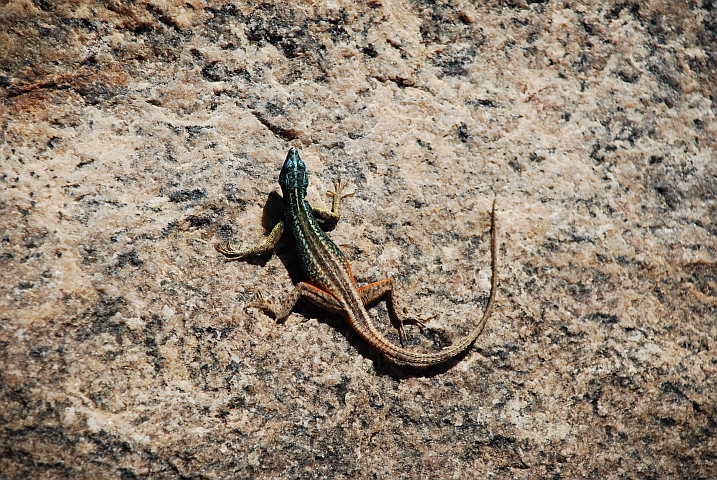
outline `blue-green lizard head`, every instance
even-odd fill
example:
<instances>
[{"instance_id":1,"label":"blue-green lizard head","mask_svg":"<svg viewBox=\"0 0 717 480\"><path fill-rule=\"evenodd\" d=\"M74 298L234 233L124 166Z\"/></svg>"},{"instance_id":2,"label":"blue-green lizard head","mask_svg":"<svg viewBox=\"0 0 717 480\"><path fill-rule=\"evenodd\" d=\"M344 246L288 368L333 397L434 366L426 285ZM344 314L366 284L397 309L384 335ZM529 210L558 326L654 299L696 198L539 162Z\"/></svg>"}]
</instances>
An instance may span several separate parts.
<instances>
[{"instance_id":1,"label":"blue-green lizard head","mask_svg":"<svg viewBox=\"0 0 717 480\"><path fill-rule=\"evenodd\" d=\"M305 164L300 157L297 149L292 147L289 151L284 164L281 170L279 178L279 182L283 192L299 189L303 189L304 193L308 185L308 177Z\"/></svg>"}]
</instances>

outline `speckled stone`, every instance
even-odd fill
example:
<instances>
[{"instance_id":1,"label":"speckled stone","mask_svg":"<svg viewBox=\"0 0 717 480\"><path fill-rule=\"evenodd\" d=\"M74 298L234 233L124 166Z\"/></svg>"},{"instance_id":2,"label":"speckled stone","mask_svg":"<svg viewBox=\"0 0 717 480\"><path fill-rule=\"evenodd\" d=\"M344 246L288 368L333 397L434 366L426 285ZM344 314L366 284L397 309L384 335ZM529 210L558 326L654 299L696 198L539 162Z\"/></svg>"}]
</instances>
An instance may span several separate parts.
<instances>
[{"instance_id":1,"label":"speckled stone","mask_svg":"<svg viewBox=\"0 0 717 480\"><path fill-rule=\"evenodd\" d=\"M527 478L717 478L717 180L715 98L717 94L717 5L710 1L414 1L230 3L196 0L90 1L0 0L0 477L11 479L71 479ZM291 145L298 147L310 170L309 201L323 207L335 177L350 179L357 196L346 200L344 216L330 236L347 252L360 285L391 275L401 286L399 298L412 314L429 320L426 332L411 327L407 346L422 352L442 348L467 331L484 310L490 287L490 204L497 197L500 253L498 308L474 346L455 363L423 372L396 367L369 348L339 317L305 303L280 325L248 305L262 295L279 301L299 279L290 241L273 256L228 264L211 247L215 241L254 244L273 226L279 168ZM381 304L372 311L381 330L398 342Z\"/></svg>"}]
</instances>

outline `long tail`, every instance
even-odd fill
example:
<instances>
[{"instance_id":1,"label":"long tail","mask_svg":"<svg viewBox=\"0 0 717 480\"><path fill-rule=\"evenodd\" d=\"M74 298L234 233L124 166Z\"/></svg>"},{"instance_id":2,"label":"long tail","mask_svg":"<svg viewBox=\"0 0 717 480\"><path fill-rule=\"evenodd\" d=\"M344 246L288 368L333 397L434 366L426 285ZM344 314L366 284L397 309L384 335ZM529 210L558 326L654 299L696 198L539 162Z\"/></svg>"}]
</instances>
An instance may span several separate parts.
<instances>
[{"instance_id":1,"label":"long tail","mask_svg":"<svg viewBox=\"0 0 717 480\"><path fill-rule=\"evenodd\" d=\"M491 214L491 264L492 268L491 291L487 306L479 323L471 332L457 343L439 352L428 354L412 352L391 342L375 327L363 305L353 311L362 311L366 317L362 319L349 319L357 333L370 343L376 344L384 354L396 362L417 367L426 367L442 363L465 351L477 338L482 332L492 311L496 294L498 277L497 268L497 229L495 215L495 200L494 198Z\"/></svg>"}]
</instances>

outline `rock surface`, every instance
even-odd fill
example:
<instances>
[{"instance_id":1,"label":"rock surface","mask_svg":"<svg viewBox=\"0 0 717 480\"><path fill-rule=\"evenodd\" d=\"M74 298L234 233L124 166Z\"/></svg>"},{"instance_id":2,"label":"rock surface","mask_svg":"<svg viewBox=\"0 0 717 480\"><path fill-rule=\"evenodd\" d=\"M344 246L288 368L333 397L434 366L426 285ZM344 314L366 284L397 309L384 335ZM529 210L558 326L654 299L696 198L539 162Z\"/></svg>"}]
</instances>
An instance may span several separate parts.
<instances>
[{"instance_id":1,"label":"rock surface","mask_svg":"<svg viewBox=\"0 0 717 480\"><path fill-rule=\"evenodd\" d=\"M0 0L0 468L3 478L151 478L717 478L717 181L715 99L717 92L717 7L711 2L414 1L232 3L140 0L125 2ZM411 327L408 347L424 351L442 348L467 331L486 306L490 280L489 207L496 196L500 249L498 308L474 346L457 362L423 372L397 367L366 346L339 317L304 303L281 325L248 306L260 293L279 301L299 279L289 240L276 256L226 264L211 246L215 241L256 242L271 228L278 170L291 144L299 148L310 169L309 200L322 207L335 177L350 179L357 196L346 200L343 218L330 235L347 252L360 285L392 275L402 287L399 297L413 315L431 319L425 332ZM398 342L381 305L371 311L383 332Z\"/></svg>"}]
</instances>

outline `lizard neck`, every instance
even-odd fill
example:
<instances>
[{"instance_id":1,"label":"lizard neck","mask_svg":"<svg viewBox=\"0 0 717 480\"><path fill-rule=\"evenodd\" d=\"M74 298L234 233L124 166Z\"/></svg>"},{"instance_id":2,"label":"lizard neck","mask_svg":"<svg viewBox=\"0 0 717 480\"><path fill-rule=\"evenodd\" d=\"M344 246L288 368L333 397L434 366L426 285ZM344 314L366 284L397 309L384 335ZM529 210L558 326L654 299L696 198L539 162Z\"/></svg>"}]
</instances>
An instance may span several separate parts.
<instances>
[{"instance_id":1,"label":"lizard neck","mask_svg":"<svg viewBox=\"0 0 717 480\"><path fill-rule=\"evenodd\" d=\"M283 193L284 213L289 229L296 239L300 250L304 247L309 246L311 237L324 233L319 226L318 222L314 216L313 211L309 203L305 200L306 192L305 188L284 189Z\"/></svg>"}]
</instances>

